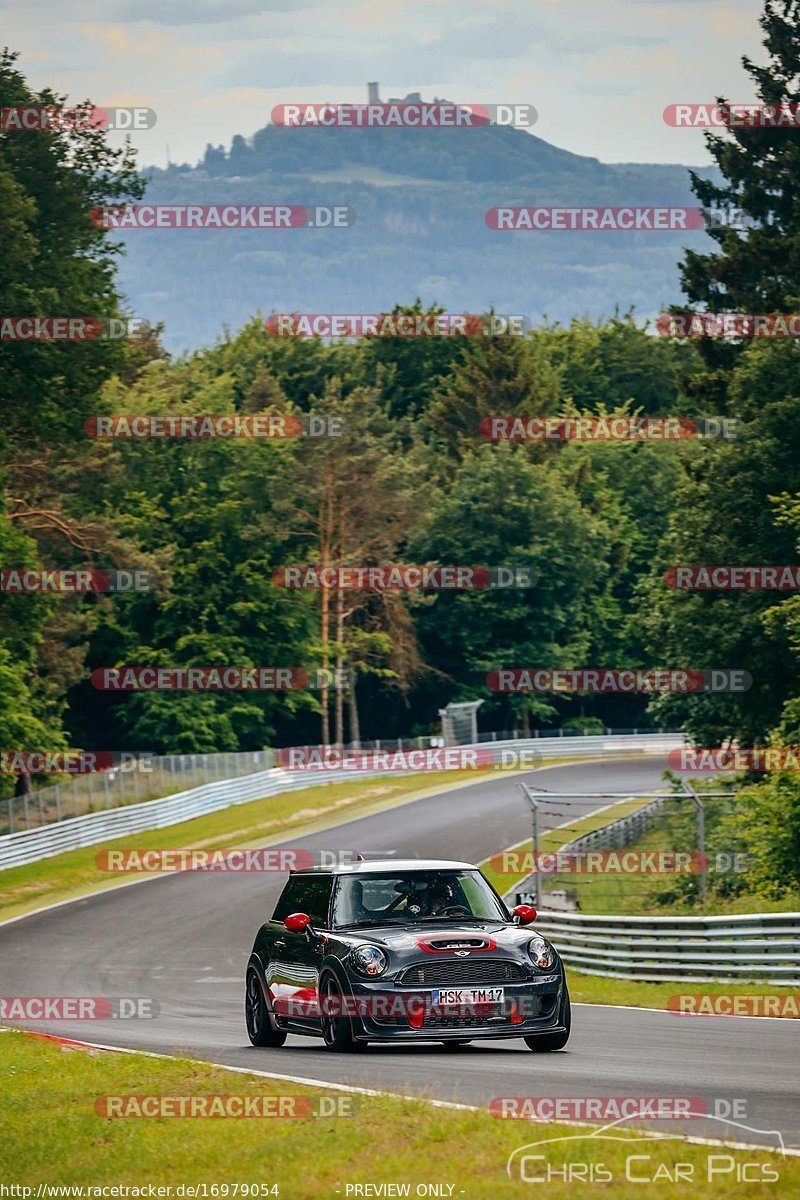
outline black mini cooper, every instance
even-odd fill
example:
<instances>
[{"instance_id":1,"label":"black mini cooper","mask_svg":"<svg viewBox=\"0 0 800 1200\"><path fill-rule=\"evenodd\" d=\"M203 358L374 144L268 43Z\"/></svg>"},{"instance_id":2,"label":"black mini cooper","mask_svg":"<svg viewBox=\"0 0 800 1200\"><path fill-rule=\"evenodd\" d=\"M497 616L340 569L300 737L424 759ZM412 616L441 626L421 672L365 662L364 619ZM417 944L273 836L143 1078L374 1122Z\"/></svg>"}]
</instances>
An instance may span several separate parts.
<instances>
[{"instance_id":1,"label":"black mini cooper","mask_svg":"<svg viewBox=\"0 0 800 1200\"><path fill-rule=\"evenodd\" d=\"M247 968L245 1012L248 1035L253 1045L280 1047L290 1033L322 1037L327 1047L335 1051L355 1050L371 1042L441 1041L451 1049L480 1038L521 1037L533 1051L561 1050L569 1040L571 1019L570 1002L563 965L551 943L523 928L535 919L535 909L522 905L510 912L476 866L451 861L392 861L356 862L336 869L314 867L291 873L270 920L259 929Z\"/></svg>"}]
</instances>

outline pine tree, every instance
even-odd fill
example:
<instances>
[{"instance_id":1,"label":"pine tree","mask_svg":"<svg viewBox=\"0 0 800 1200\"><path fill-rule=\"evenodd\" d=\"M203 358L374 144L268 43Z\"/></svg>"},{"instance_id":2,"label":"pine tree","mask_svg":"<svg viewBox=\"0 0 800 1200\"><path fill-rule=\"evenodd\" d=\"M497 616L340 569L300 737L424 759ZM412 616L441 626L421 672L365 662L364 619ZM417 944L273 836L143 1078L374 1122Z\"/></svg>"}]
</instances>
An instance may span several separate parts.
<instances>
[{"instance_id":1,"label":"pine tree","mask_svg":"<svg viewBox=\"0 0 800 1200\"><path fill-rule=\"evenodd\" d=\"M481 444L480 429L481 420L492 417L545 415L555 410L557 391L553 371L537 357L537 349L531 341L511 334L469 338L462 355L437 391L426 416L426 421L458 460Z\"/></svg>"},{"instance_id":2,"label":"pine tree","mask_svg":"<svg viewBox=\"0 0 800 1200\"><path fill-rule=\"evenodd\" d=\"M757 313L786 312L799 302L797 281L800 276L800 195L796 186L800 168L800 131L785 126L774 128L756 123L736 125L723 135L706 133L706 144L724 179L718 183L691 173L692 187L703 207L711 211L739 209L753 224L744 231L722 226L708 230L719 249L707 255L688 249L682 264L682 286L691 302L712 311ZM800 0L766 0L760 23L769 60L766 66L757 66L747 55L741 60L754 85L760 103L770 106L800 105ZM706 399L725 400L725 374L738 356L742 345L716 339L702 339L699 347L710 373L698 382Z\"/></svg>"}]
</instances>

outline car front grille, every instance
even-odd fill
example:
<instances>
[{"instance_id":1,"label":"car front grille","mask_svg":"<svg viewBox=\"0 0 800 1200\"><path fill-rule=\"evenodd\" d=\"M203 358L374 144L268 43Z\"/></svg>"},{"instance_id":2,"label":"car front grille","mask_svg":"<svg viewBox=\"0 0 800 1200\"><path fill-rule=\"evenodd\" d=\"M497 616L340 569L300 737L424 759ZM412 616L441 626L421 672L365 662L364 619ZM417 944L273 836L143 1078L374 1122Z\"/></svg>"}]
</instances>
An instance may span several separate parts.
<instances>
[{"instance_id":1,"label":"car front grille","mask_svg":"<svg viewBox=\"0 0 800 1200\"><path fill-rule=\"evenodd\" d=\"M401 986L418 987L446 987L467 984L481 985L525 981L529 976L519 964L510 960L488 957L481 953L474 958L456 959L431 959L414 964L403 971L397 981Z\"/></svg>"},{"instance_id":2,"label":"car front grille","mask_svg":"<svg viewBox=\"0 0 800 1200\"><path fill-rule=\"evenodd\" d=\"M489 1024L496 1024L499 1029L511 1024L507 1017L498 1021L495 1014L481 1015L438 1016L433 1014L426 1014L422 1028L427 1029L483 1029Z\"/></svg>"}]
</instances>

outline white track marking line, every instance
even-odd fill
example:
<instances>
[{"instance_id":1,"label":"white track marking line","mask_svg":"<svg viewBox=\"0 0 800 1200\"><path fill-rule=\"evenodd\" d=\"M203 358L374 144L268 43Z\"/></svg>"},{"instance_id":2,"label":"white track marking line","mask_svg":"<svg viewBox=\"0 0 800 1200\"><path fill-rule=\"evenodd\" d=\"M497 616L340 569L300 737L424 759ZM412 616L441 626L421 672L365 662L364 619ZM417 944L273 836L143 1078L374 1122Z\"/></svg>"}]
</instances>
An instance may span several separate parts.
<instances>
[{"instance_id":1,"label":"white track marking line","mask_svg":"<svg viewBox=\"0 0 800 1200\"><path fill-rule=\"evenodd\" d=\"M654 789L647 789L640 793L632 792L630 797L624 797L604 806L581 815L576 813L580 821L597 815L612 809L619 805L627 804L629 799L639 798L640 795L644 800ZM477 864L480 867L489 862L499 854L507 853L531 842L531 835L521 841L499 851ZM544 833L550 833L574 824L574 817L542 831ZM557 799L557 793L544 793L542 799ZM603 761L601 760L585 760L589 761ZM552 768L539 768L543 770Z\"/></svg>"},{"instance_id":2,"label":"white track marking line","mask_svg":"<svg viewBox=\"0 0 800 1200\"><path fill-rule=\"evenodd\" d=\"M596 1007L604 1009L609 1008L639 1012L649 1012L673 1015L677 1017L692 1017L698 1019L702 1019L709 1016L719 1018L739 1020L773 1020L787 1023L791 1028L791 1022L798 1019L793 1017L779 1017L767 1015L724 1014L684 1013L679 1014L667 1009L644 1006L613 1004L608 1004L601 1002L576 1002L571 1002L574 1007ZM711 982L725 983L720 980Z\"/></svg>"},{"instance_id":3,"label":"white track marking line","mask_svg":"<svg viewBox=\"0 0 800 1200\"><path fill-rule=\"evenodd\" d=\"M397 1093L299 1076L225 1064L203 1059L188 1059L173 1055L68 1039L71 1044L118 1053L130 1054L170 1061L186 1061L215 1068L229 1072L279 1080L316 1088L339 1091L379 1098L419 1102L440 1108L480 1113L489 1112L480 1106L441 1100L420 1095ZM679 1133L664 1133L631 1127L631 1131L643 1138L681 1140L689 1143L724 1148L779 1153L783 1156L800 1157L800 1149L780 1149L767 1145L724 1141ZM597 1129L603 1127L602 1123L574 1121L555 1121L542 1123ZM6 1029L0 1032L18 1032L57 1041L58 1037L51 1035L41 1035L26 1029Z\"/></svg>"}]
</instances>

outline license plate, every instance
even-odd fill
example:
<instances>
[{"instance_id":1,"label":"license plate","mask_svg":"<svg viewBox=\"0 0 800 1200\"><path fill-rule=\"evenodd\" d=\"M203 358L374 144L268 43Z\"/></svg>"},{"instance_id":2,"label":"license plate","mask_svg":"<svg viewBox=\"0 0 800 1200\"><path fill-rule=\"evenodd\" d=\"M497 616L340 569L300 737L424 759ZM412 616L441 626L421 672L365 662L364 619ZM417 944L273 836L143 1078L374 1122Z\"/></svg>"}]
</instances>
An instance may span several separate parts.
<instances>
[{"instance_id":1,"label":"license plate","mask_svg":"<svg viewBox=\"0 0 800 1200\"><path fill-rule=\"evenodd\" d=\"M494 988L453 989L437 989L432 991L432 1002L433 1006L470 1005L492 1003L502 1003L504 999L504 988L496 987Z\"/></svg>"}]
</instances>

